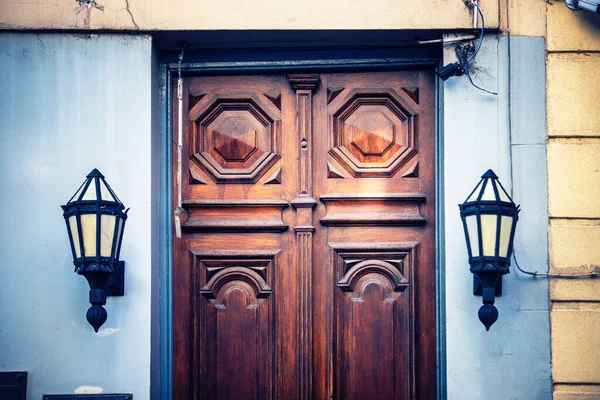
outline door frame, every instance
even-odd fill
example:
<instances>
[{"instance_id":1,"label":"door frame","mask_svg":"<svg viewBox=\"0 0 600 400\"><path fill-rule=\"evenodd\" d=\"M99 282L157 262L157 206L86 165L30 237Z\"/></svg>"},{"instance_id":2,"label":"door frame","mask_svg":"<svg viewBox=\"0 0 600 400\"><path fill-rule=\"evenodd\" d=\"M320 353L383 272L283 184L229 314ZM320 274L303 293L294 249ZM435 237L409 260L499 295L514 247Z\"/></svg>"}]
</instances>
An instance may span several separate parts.
<instances>
[{"instance_id":1,"label":"door frame","mask_svg":"<svg viewBox=\"0 0 600 400\"><path fill-rule=\"evenodd\" d=\"M160 389L150 391L160 393L160 400L171 400L173 391L172 345L173 341L172 298L172 262L173 258L172 189L172 98L173 88L176 83L179 67L172 52L164 55L159 70L160 156L159 249L158 293L153 294L153 298L158 295L158 304L159 332L152 332L152 343L157 339L153 336L158 335L158 362L152 361L160 377L154 375L150 382L158 382ZM441 49L437 57L411 55L395 57L373 57L373 51L369 51L369 57L335 58L295 58L288 55L285 59L262 61L238 61L244 59L243 55L252 54L252 48L241 53L236 53L231 60L221 61L196 61L182 62L180 71L184 74L214 75L260 73L285 73L298 71L335 72L384 71L382 70L433 68L441 65ZM446 347L445 266L443 162L444 158L443 139L443 113L442 82L436 78L435 91L435 170L436 222L435 226L436 266L436 355L437 400L446 400Z\"/></svg>"}]
</instances>

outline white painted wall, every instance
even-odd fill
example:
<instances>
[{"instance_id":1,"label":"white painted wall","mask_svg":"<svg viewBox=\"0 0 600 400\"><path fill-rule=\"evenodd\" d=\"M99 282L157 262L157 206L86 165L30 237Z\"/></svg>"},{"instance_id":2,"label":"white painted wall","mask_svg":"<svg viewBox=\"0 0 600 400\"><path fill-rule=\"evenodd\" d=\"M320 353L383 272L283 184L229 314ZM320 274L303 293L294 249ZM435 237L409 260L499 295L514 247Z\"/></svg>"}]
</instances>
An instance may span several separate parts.
<instances>
[{"instance_id":1,"label":"white painted wall","mask_svg":"<svg viewBox=\"0 0 600 400\"><path fill-rule=\"evenodd\" d=\"M548 282L543 279L534 279L516 272L513 263L510 274L503 277L503 296L495 300L500 316L488 333L477 317L482 297L472 296L472 276L470 272L463 230L457 205L463 202L487 169L492 168L508 190L511 184L508 120L508 63L506 38L499 39L494 35L487 35L475 65L478 72L472 76L476 84L492 91L498 91L498 96L489 95L472 87L465 76L452 78L445 82L443 93L443 121L445 214L447 365L447 379L448 399L473 400L551 400L550 337L548 302ZM547 270L547 190L545 136L545 42L541 37L512 37L511 98L513 137L514 201L522 206L514 246L523 269L543 272ZM444 62L455 61L454 47L447 47L444 53Z\"/></svg>"},{"instance_id":2,"label":"white painted wall","mask_svg":"<svg viewBox=\"0 0 600 400\"><path fill-rule=\"evenodd\" d=\"M158 205L153 185L158 183L158 176L152 176L152 53L151 38L147 36L40 34L1 33L0 38L0 218L2 224L0 231L0 370L28 370L28 399L40 399L42 394L73 393L80 386L100 387L105 392L132 392L135 399L148 399L150 391L151 262L157 259L150 241L157 232L156 209ZM122 259L126 261L125 297L107 299L108 320L97 335L86 321L85 314L88 307L88 285L84 278L73 273L73 265L60 205L66 202L92 168L99 169L130 211L123 242Z\"/></svg>"}]
</instances>

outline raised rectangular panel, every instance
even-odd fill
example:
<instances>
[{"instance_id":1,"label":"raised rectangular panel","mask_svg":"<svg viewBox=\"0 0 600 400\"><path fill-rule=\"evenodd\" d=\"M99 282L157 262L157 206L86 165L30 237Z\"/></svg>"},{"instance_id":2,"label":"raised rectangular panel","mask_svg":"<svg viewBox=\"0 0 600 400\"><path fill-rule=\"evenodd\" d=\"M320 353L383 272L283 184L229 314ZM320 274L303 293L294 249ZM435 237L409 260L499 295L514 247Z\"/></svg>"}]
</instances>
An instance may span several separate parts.
<instances>
[{"instance_id":1,"label":"raised rectangular panel","mask_svg":"<svg viewBox=\"0 0 600 400\"><path fill-rule=\"evenodd\" d=\"M335 399L372 399L374 394L379 399L414 399L414 353L413 344L414 328L413 324L414 306L412 283L417 254L418 242L404 243L329 243L333 256L335 284L334 293L334 312L333 347Z\"/></svg>"},{"instance_id":2,"label":"raised rectangular panel","mask_svg":"<svg viewBox=\"0 0 600 400\"><path fill-rule=\"evenodd\" d=\"M199 232L281 232L288 229L288 225L282 221L282 210L288 206L287 202L279 200L185 200L182 205L188 212L187 218L181 227L186 231Z\"/></svg>"},{"instance_id":3,"label":"raised rectangular panel","mask_svg":"<svg viewBox=\"0 0 600 400\"><path fill-rule=\"evenodd\" d=\"M384 225L421 225L426 223L426 218L420 213L420 206L427 199L424 195L416 193L376 194L366 194L332 194L322 195L319 199L327 205L327 213L320 221L322 225L331 226L345 226L350 225L354 226L365 225L371 226Z\"/></svg>"},{"instance_id":4,"label":"raised rectangular panel","mask_svg":"<svg viewBox=\"0 0 600 400\"><path fill-rule=\"evenodd\" d=\"M274 311L273 276L275 268L275 258L279 250L267 251L192 251L193 263L193 350L196 355L193 359L194 393L201 393L203 398L220 398L235 399L252 398L271 399L274 392L274 363L275 355L274 336L275 326Z\"/></svg>"}]
</instances>

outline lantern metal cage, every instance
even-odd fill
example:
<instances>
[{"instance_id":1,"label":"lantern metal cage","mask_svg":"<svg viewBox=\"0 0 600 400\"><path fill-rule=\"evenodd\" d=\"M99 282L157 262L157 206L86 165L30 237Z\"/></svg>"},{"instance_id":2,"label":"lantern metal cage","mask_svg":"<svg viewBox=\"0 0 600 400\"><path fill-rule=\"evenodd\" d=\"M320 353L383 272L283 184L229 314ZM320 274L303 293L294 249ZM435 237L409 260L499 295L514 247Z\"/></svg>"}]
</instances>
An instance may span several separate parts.
<instances>
[{"instance_id":1,"label":"lantern metal cage","mask_svg":"<svg viewBox=\"0 0 600 400\"><path fill-rule=\"evenodd\" d=\"M483 296L483 305L479 311L479 317L488 330L498 317L498 312L494 305L494 297L502 294L501 276L509 273L510 259L513 249L513 242L520 209L514 202L499 181L497 176L491 169L482 175L481 179L464 203L459 205L466 241L469 259L470 270L474 274L474 294Z\"/></svg>"},{"instance_id":2,"label":"lantern metal cage","mask_svg":"<svg viewBox=\"0 0 600 400\"><path fill-rule=\"evenodd\" d=\"M92 305L87 311L87 319L97 332L107 319L106 310L102 307L106 302L106 295L124 295L124 263L119 260L124 229L128 211L105 180L104 176L97 169L93 169L77 191L65 205L61 206L63 210L76 272L86 278L90 287L89 300Z\"/></svg>"}]
</instances>

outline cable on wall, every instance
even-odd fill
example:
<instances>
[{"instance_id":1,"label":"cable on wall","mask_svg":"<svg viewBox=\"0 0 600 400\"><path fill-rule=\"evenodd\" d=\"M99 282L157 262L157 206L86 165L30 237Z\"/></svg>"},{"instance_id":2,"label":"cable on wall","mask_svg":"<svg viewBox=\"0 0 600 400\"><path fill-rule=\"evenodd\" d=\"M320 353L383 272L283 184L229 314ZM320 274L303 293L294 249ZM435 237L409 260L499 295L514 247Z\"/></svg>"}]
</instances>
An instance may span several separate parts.
<instances>
[{"instance_id":1,"label":"cable on wall","mask_svg":"<svg viewBox=\"0 0 600 400\"><path fill-rule=\"evenodd\" d=\"M177 87L178 109L178 131L177 154L177 207L174 213L176 234L177 238L182 238L181 225L181 216L184 211L182 207L182 154L183 132L183 84L181 70L181 66L187 43L185 43L178 57L178 76Z\"/></svg>"},{"instance_id":2,"label":"cable on wall","mask_svg":"<svg viewBox=\"0 0 600 400\"><path fill-rule=\"evenodd\" d=\"M471 76L469 71L469 67L471 63L474 59L478 53L482 45L484 39L485 23L484 16L481 10L478 5L478 0L473 0L472 4L474 8L474 28L476 28L477 21L476 16L477 14L481 19L481 29L479 39L475 49L473 53L469 57L465 63L464 68L465 73L470 83L476 88L482 91L493 95L497 95L497 92L490 91L475 84Z\"/></svg>"}]
</instances>

